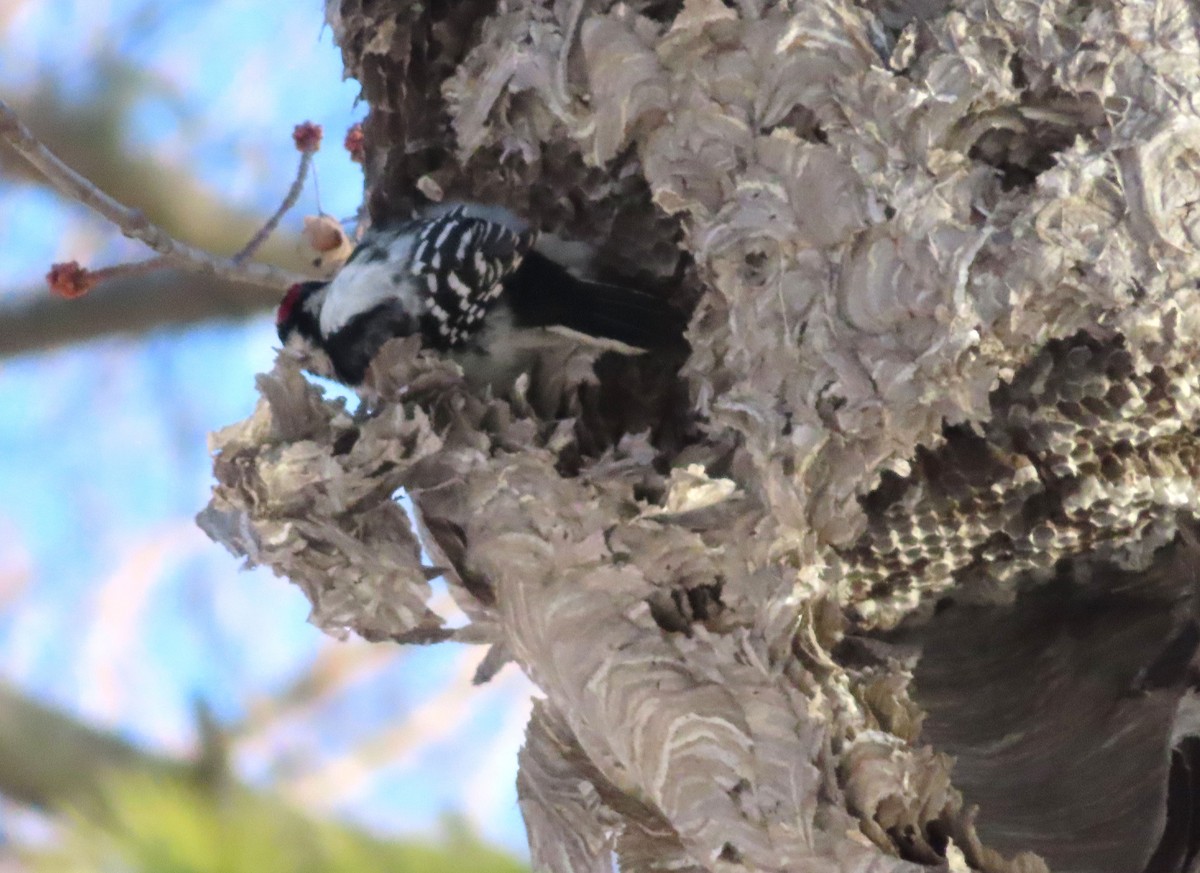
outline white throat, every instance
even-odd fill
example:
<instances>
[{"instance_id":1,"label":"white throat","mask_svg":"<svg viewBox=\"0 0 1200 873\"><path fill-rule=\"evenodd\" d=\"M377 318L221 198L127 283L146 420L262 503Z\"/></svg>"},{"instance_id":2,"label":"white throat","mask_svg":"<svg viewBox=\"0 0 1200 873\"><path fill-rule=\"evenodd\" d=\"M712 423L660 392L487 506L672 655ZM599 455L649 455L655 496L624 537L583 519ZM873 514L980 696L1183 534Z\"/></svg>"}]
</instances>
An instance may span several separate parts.
<instances>
[{"instance_id":1,"label":"white throat","mask_svg":"<svg viewBox=\"0 0 1200 873\"><path fill-rule=\"evenodd\" d=\"M417 278L410 274L412 239L406 237L389 240L388 257L383 260L370 261L353 259L349 261L330 282L320 314L319 323L322 335L328 337L343 327L354 317L384 303L397 302L408 312L416 316L421 314L422 302L416 286Z\"/></svg>"}]
</instances>

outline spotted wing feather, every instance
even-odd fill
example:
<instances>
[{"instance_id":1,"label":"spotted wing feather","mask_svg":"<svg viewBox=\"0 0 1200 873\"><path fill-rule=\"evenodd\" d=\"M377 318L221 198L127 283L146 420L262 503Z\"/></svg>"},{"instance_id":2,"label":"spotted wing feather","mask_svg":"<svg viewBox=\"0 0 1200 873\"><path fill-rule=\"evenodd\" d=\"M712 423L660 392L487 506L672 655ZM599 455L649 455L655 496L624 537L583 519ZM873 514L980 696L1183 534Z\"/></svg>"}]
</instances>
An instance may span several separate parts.
<instances>
[{"instance_id":1,"label":"spotted wing feather","mask_svg":"<svg viewBox=\"0 0 1200 873\"><path fill-rule=\"evenodd\" d=\"M418 282L423 282L430 296L430 303L423 319L423 331L433 346L444 349L462 346L483 326L484 317L503 291L503 280L516 270L534 242L534 231L517 232L502 224L465 215L461 207L425 224L417 236L410 264L411 273Z\"/></svg>"}]
</instances>

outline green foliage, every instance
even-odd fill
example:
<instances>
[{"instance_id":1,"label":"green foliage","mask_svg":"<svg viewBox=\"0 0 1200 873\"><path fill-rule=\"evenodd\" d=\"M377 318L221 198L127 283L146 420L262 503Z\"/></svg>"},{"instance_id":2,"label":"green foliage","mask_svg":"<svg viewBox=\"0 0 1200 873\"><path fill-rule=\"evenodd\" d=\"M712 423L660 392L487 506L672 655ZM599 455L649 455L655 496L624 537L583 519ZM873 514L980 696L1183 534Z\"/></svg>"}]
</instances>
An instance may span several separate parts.
<instances>
[{"instance_id":1,"label":"green foliage","mask_svg":"<svg viewBox=\"0 0 1200 873\"><path fill-rule=\"evenodd\" d=\"M386 841L338 823L314 820L290 808L281 799L240 788L217 790L188 781L125 775L114 781L106 795L108 805L104 816L67 815L61 846L29 854L30 867L39 873L377 873L526 873L527 868L512 857L483 844L460 823L451 823L442 842Z\"/></svg>"}]
</instances>

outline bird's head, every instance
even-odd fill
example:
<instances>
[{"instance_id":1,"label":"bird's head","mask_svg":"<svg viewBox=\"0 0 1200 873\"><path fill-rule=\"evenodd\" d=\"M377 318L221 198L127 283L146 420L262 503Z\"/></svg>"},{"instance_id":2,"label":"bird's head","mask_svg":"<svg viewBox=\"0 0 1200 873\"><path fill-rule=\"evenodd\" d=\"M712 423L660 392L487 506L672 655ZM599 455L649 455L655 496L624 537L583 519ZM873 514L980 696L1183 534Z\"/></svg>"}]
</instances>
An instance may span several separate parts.
<instances>
[{"instance_id":1,"label":"bird's head","mask_svg":"<svg viewBox=\"0 0 1200 873\"><path fill-rule=\"evenodd\" d=\"M319 343L319 316L328 286L327 282L309 281L291 285L279 305L276 314L276 327L281 342L285 345L293 335L298 335L311 343Z\"/></svg>"}]
</instances>

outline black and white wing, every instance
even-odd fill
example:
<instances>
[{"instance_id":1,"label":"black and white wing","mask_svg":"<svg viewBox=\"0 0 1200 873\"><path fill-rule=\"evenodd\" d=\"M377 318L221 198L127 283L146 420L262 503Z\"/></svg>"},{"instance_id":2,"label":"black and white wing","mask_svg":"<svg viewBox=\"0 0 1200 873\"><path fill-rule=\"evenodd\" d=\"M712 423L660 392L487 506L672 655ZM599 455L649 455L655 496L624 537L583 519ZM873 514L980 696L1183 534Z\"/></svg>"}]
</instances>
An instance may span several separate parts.
<instances>
[{"instance_id":1,"label":"black and white wing","mask_svg":"<svg viewBox=\"0 0 1200 873\"><path fill-rule=\"evenodd\" d=\"M518 270L536 238L536 233L529 229L516 229L503 223L469 215L465 206L459 206L437 217L424 221L416 234L409 266L409 273L423 289L426 296L425 310L422 316L422 331L428 343L436 348L447 349L462 346L480 329L489 310L504 290L504 281Z\"/></svg>"}]
</instances>

